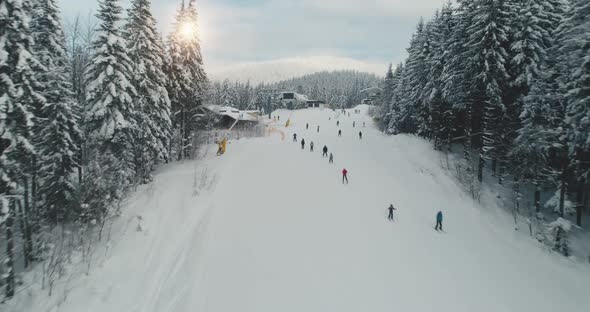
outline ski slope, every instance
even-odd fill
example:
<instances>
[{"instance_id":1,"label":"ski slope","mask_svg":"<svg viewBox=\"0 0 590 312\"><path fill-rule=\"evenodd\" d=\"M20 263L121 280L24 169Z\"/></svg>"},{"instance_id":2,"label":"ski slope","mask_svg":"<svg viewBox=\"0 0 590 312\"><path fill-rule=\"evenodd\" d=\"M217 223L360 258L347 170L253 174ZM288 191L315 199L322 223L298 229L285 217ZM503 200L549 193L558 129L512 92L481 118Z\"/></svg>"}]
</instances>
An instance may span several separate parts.
<instances>
[{"instance_id":1,"label":"ski slope","mask_svg":"<svg viewBox=\"0 0 590 312\"><path fill-rule=\"evenodd\" d=\"M362 114L347 115L329 110L312 109L293 112L289 129L283 127L291 111L277 111L282 123L278 127L288 135L282 142L280 136L232 141L225 156L216 157L212 145L201 160L167 166L158 173L153 184L140 189L133 195L113 229L114 244L89 275L69 281L50 298L38 291L23 292L8 307L9 311L100 311L150 312L155 311L255 312L347 311L470 311L590 311L590 271L587 265L550 253L525 235L514 231L508 217L493 207L480 206L464 193L451 176L440 167L440 159L427 142L408 136L384 136L372 127L364 105L360 107ZM443 210L445 234L433 230L437 210ZM334 155L335 164L331 165L320 153L325 144ZM394 223L387 221L387 208L391 202L396 207ZM307 142L305 150L291 140L294 131ZM343 186L340 172L344 166L349 172L350 183ZM142 217L141 231L136 231L138 215ZM314 152L308 151L311 140L315 145ZM336 135L339 128L344 132L341 138ZM363 139L359 141L358 130L363 131Z\"/></svg>"}]
</instances>

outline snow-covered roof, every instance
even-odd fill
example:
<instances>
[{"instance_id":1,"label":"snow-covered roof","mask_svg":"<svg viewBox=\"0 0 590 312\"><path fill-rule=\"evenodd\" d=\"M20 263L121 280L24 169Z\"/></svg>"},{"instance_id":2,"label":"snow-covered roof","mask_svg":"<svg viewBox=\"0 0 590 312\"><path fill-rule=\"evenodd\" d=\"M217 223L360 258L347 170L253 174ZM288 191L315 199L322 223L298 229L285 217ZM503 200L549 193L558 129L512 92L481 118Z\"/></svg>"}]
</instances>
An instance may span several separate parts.
<instances>
[{"instance_id":1,"label":"snow-covered roof","mask_svg":"<svg viewBox=\"0 0 590 312\"><path fill-rule=\"evenodd\" d=\"M361 90L361 93L378 93L384 91L381 88L377 87L372 87L368 88Z\"/></svg>"},{"instance_id":2,"label":"snow-covered roof","mask_svg":"<svg viewBox=\"0 0 590 312\"><path fill-rule=\"evenodd\" d=\"M208 110L218 115L221 115L231 117L232 119L244 121L257 121L257 118L251 114L251 111L242 111L233 107L229 106L209 105L205 106Z\"/></svg>"}]
</instances>

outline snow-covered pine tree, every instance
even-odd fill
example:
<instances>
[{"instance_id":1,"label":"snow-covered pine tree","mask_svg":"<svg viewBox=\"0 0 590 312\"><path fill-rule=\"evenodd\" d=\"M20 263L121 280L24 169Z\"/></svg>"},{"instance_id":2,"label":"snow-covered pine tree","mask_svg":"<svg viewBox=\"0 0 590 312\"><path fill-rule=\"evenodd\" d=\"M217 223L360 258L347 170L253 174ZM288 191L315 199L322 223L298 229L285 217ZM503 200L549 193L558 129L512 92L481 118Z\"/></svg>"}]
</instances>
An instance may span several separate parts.
<instances>
[{"instance_id":1,"label":"snow-covered pine tree","mask_svg":"<svg viewBox=\"0 0 590 312\"><path fill-rule=\"evenodd\" d=\"M31 3L27 0L0 0L0 7L0 203L1 207L0 218L5 221L6 239L7 243L6 248L7 257L4 262L6 272L3 277L6 285L6 297L13 297L15 290L14 252L13 236L14 232L13 228L15 217L15 201L20 199L8 197L17 189L23 186L26 176L26 169L29 164L30 157L36 153L31 141L34 111L43 106L45 100L39 91L43 88L36 79L40 65L32 54L33 38L30 33L29 22L32 11Z\"/></svg>"},{"instance_id":2,"label":"snow-covered pine tree","mask_svg":"<svg viewBox=\"0 0 590 312\"><path fill-rule=\"evenodd\" d=\"M408 103L400 107L401 111L407 110L404 114L404 121L408 122L408 133L416 133L425 137L429 137L428 120L428 105L427 100L428 96L424 93L428 77L428 70L427 59L431 49L431 40L430 35L432 26L431 22L425 25L423 20L420 19L415 33L410 42L405 69L408 91L406 95Z\"/></svg>"},{"instance_id":3,"label":"snow-covered pine tree","mask_svg":"<svg viewBox=\"0 0 590 312\"><path fill-rule=\"evenodd\" d=\"M151 13L151 4L149 0L133 0L129 10L125 30L125 35L128 46L128 54L131 61L132 77L131 81L137 92L135 99L135 117L138 128L134 138L135 166L136 174L144 181L151 180L150 175L154 164L168 159L168 148L171 136L170 102L166 88L167 81L163 69L164 63L162 57L164 53L164 47L156 28L156 22Z\"/></svg>"},{"instance_id":4,"label":"snow-covered pine tree","mask_svg":"<svg viewBox=\"0 0 590 312\"><path fill-rule=\"evenodd\" d=\"M529 152L542 145L529 146L518 136L521 129L520 117L526 108L526 114L534 114L530 105L525 103L525 98L531 90L534 81L538 81L541 74L541 67L546 63L547 51L551 42L551 35L554 29L546 29L550 24L541 22L549 19L549 12L546 12L542 2L527 0L513 1L514 12L512 31L512 40L510 50L511 59L508 68L511 80L504 98L507 109L505 118L507 119L504 143L511 149L505 160L512 173L518 177L527 179L531 177L531 172L523 165L525 161L538 170L538 163L542 158L539 154L524 156ZM525 153L520 155L513 153L516 148ZM530 131L532 126L529 122L525 131ZM538 183L538 178L534 178L534 183ZM521 176L527 170L526 177ZM537 171L532 176L541 172ZM510 159L514 156L518 159Z\"/></svg>"},{"instance_id":5,"label":"snow-covered pine tree","mask_svg":"<svg viewBox=\"0 0 590 312\"><path fill-rule=\"evenodd\" d=\"M560 0L547 0L540 3L543 8L538 14L546 18L538 18L531 14L532 22L536 23L536 28L542 28L543 42L536 40L535 49L544 48L545 58L541 63L531 65L537 67L537 75L531 77L523 76L528 80L527 84L531 88L523 100L523 107L520 116L521 124L514 142L510 156L514 164L511 171L517 178L532 182L535 188L533 200L536 214L541 210L541 187L546 184L560 180L555 169L550 166L550 155L560 155L554 151L563 143L562 138L566 137L564 131L564 101L558 81L560 76L558 65L559 52L554 44L555 40L554 35L556 29L565 12L565 4ZM537 3L530 1L529 5L537 5Z\"/></svg>"},{"instance_id":6,"label":"snow-covered pine tree","mask_svg":"<svg viewBox=\"0 0 590 312\"><path fill-rule=\"evenodd\" d=\"M565 77L565 97L567 105L565 122L568 126L567 134L568 138L570 159L574 160L571 166L575 166L576 174L575 178L577 186L576 220L578 225L581 225L582 217L583 200L587 181L590 181L590 67L590 2L577 0L572 3L572 7L565 22L569 29L565 35L573 45L571 52L568 54L570 69Z\"/></svg>"},{"instance_id":7,"label":"snow-covered pine tree","mask_svg":"<svg viewBox=\"0 0 590 312\"><path fill-rule=\"evenodd\" d=\"M397 123L400 119L400 103L403 96L403 91L405 86L404 65L403 63L398 63L393 74L394 78L391 102L390 102L387 114L388 116L388 123L384 126L386 126L385 132L389 134L396 134L400 132Z\"/></svg>"},{"instance_id":8,"label":"snow-covered pine tree","mask_svg":"<svg viewBox=\"0 0 590 312\"><path fill-rule=\"evenodd\" d=\"M190 0L186 8L183 2L177 13L174 30L169 37L169 50L170 58L167 70L169 81L168 91L172 104L175 126L179 131L180 143L178 157L180 159L190 156L191 152L190 147L192 135L195 128L197 115L196 111L202 103L206 93L208 82L203 66L198 29L198 15L195 0Z\"/></svg>"},{"instance_id":9,"label":"snow-covered pine tree","mask_svg":"<svg viewBox=\"0 0 590 312\"><path fill-rule=\"evenodd\" d=\"M453 10L454 27L447 44L448 46L446 53L448 57L442 72L442 97L453 104L453 110L457 116L454 127L458 132L463 134L463 157L467 163L469 172L473 173L472 166L472 147L477 146L478 140L473 139L474 130L474 125L479 126L481 118L480 115L473 116L470 83L473 78L473 72L466 61L469 59L469 52L467 43L469 38L468 28L471 26L473 17L471 13L474 9L475 2L471 1L459 0L457 8Z\"/></svg>"},{"instance_id":10,"label":"snow-covered pine tree","mask_svg":"<svg viewBox=\"0 0 590 312\"><path fill-rule=\"evenodd\" d=\"M415 33L412 36L408 50L408 57L404 66L402 82L402 89L399 94L398 109L397 119L393 121L397 130L403 133L417 133L421 127L423 127L425 123L423 112L424 112L423 91L427 77L427 68L425 62L425 49L426 43L424 22L421 18L417 25Z\"/></svg>"},{"instance_id":11,"label":"snow-covered pine tree","mask_svg":"<svg viewBox=\"0 0 590 312\"><path fill-rule=\"evenodd\" d=\"M131 61L127 53L126 41L121 37L120 25L122 9L117 0L100 0L99 9L96 16L100 22L95 39L92 44L93 54L92 62L86 72L87 85L86 96L86 110L84 124L88 139L95 149L102 153L109 151L122 163L122 167L129 177L133 177L133 146L134 134L137 130L133 97L136 96L136 91L132 84L133 72Z\"/></svg>"},{"instance_id":12,"label":"snow-covered pine tree","mask_svg":"<svg viewBox=\"0 0 590 312\"><path fill-rule=\"evenodd\" d=\"M451 3L446 3L439 13L435 14L435 17L432 22L431 36L432 46L431 52L427 58L429 70L427 84L425 88L425 94L429 94L427 98L429 105L430 116L429 125L435 148L440 149L445 145L450 149L452 130L453 132L454 115L451 104L443 97L442 87L443 85L443 72L449 57L450 43L454 26L453 11Z\"/></svg>"},{"instance_id":13,"label":"snow-covered pine tree","mask_svg":"<svg viewBox=\"0 0 590 312\"><path fill-rule=\"evenodd\" d=\"M37 4L34 33L35 37L35 52L39 60L47 70L39 78L45 87L43 94L47 101L42 113L44 120L39 123L42 127L37 136L35 142L41 151L39 160L40 166L40 197L44 199L44 207L43 212L45 219L54 224L68 220L69 213L68 209L72 203L76 189L73 181L73 173L77 170L79 163L78 155L82 138L81 132L78 126L80 109L74 98L70 81L69 68L65 47L65 38L59 15L59 11L55 0L39 0Z\"/></svg>"},{"instance_id":14,"label":"snow-covered pine tree","mask_svg":"<svg viewBox=\"0 0 590 312\"><path fill-rule=\"evenodd\" d=\"M191 93L187 103L185 116L187 129L186 133L191 137L196 129L198 114L196 114L197 109L202 105L208 83L207 77L203 67L203 60L201 50L201 43L198 22L198 14L196 0L189 0L186 9L185 21L191 25L192 30L187 33L186 23L184 34L185 38L182 52L184 56L185 66L189 75L191 83ZM187 157L189 155L190 149L184 148ZM189 139L188 144L192 144Z\"/></svg>"},{"instance_id":15,"label":"snow-covered pine tree","mask_svg":"<svg viewBox=\"0 0 590 312\"><path fill-rule=\"evenodd\" d=\"M507 0L477 0L471 12L473 22L468 28L469 37L468 48L470 56L468 60L470 69L475 75L470 87L471 91L470 98L472 102L471 113L473 131L482 131L482 138L480 148L480 158L478 168L478 181L482 181L483 175L484 159L492 160L494 169L496 161L502 159L506 152L504 143L506 120L505 115L507 111L503 101L503 97L509 78L506 68L508 57L506 49L509 45L508 39L510 8ZM475 122L482 116L481 123Z\"/></svg>"}]
</instances>

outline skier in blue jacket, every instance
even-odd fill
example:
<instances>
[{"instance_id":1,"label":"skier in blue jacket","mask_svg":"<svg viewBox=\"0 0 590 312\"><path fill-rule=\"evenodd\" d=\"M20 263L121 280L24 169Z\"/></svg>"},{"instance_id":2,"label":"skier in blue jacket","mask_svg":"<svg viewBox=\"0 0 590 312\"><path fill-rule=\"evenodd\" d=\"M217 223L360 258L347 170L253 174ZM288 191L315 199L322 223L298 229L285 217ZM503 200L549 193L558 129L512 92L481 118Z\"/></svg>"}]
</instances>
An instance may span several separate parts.
<instances>
[{"instance_id":1,"label":"skier in blue jacket","mask_svg":"<svg viewBox=\"0 0 590 312\"><path fill-rule=\"evenodd\" d=\"M436 216L436 223L435 230L443 230L442 227L443 215L441 211L439 211Z\"/></svg>"}]
</instances>

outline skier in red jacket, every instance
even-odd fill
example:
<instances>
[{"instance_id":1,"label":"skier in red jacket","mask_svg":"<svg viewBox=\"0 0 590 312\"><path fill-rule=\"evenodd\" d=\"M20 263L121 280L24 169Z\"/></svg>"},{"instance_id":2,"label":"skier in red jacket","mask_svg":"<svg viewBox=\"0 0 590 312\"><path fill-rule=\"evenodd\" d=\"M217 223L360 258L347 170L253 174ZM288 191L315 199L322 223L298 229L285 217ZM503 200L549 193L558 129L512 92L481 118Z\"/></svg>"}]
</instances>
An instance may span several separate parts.
<instances>
[{"instance_id":1,"label":"skier in red jacket","mask_svg":"<svg viewBox=\"0 0 590 312\"><path fill-rule=\"evenodd\" d=\"M344 168L343 167L342 174L342 183L344 184L345 180L347 185L348 183L348 179L347 175L348 171Z\"/></svg>"}]
</instances>

